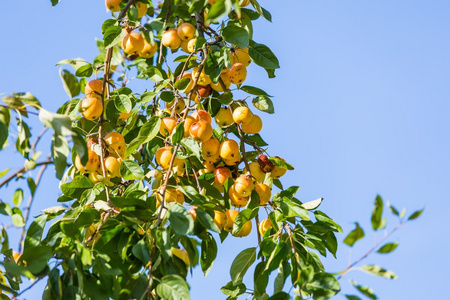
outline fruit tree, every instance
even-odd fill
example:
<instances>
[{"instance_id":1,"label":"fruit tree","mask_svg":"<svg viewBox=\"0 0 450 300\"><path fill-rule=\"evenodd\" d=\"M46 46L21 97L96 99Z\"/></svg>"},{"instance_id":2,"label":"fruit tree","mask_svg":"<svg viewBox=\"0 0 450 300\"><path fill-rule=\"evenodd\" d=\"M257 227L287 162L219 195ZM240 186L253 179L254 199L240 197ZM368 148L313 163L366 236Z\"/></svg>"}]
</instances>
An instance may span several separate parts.
<instances>
[{"instance_id":1,"label":"fruit tree","mask_svg":"<svg viewBox=\"0 0 450 300\"><path fill-rule=\"evenodd\" d=\"M1 299L18 299L38 282L46 280L43 299L189 299L188 271L198 267L206 274L211 270L221 243L226 239L247 238L252 231L257 233L253 247L242 250L230 265L230 281L223 283L222 292L231 300L243 295L259 299L327 299L340 292L339 280L372 252L390 253L398 244L380 241L361 258L354 261L343 271L332 274L325 270L320 257L336 254L338 243L336 235L343 230L333 219L318 209L323 199L302 202L296 196L298 186L284 187L282 176L295 169L278 153L272 153L260 133L265 113L274 114L273 98L260 87L246 85L249 64L256 65L272 79L280 65L270 47L253 40L253 21L259 18L271 20L271 14L255 0L167 0L157 3L147 0L106 0L105 5L112 15L101 25L102 39L97 41L98 55L93 61L66 59L57 63L65 68L60 72L64 88L70 98L56 113L47 111L31 93L13 93L2 98L0 109L0 149L15 146L25 161L25 166L14 174L7 169L1 173L0 189L6 189L13 179L29 187L30 199L25 208L20 209L25 193L23 188L15 189L12 201L0 202L0 214L13 226L22 228L18 247L9 244L8 225L1 228ZM54 165L61 193L54 205L30 220L29 211L35 192L48 165ZM371 220L374 231L386 228L383 199L377 195ZM41 160L37 144L46 132L53 132L50 155ZM395 273L374 265L365 265L361 270L387 278L395 278ZM357 222L356 227L342 242L351 247L365 234ZM37 115L45 129L34 138L26 120ZM407 221L417 218L422 212L418 211L407 218L390 205L399 222L391 234ZM128 86L131 80L145 80L148 90L133 90ZM371 288L353 283L357 290L369 298L375 297ZM18 134L14 142L9 135L13 116ZM345 295L349 299L361 299L357 296ZM247 273L253 269L253 280Z\"/></svg>"}]
</instances>

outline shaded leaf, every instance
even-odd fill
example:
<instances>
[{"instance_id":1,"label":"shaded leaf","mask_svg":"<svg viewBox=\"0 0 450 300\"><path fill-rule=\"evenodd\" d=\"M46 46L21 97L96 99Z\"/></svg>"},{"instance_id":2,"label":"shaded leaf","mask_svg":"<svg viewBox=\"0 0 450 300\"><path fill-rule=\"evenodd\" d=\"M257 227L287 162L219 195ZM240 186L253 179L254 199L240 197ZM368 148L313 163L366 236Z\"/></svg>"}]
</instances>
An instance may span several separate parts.
<instances>
[{"instance_id":1,"label":"shaded leaf","mask_svg":"<svg viewBox=\"0 0 450 300\"><path fill-rule=\"evenodd\" d=\"M360 226L358 222L356 222L356 228L348 234L346 238L342 241L346 244L351 247L359 240L363 238L365 235L363 230Z\"/></svg>"}]
</instances>

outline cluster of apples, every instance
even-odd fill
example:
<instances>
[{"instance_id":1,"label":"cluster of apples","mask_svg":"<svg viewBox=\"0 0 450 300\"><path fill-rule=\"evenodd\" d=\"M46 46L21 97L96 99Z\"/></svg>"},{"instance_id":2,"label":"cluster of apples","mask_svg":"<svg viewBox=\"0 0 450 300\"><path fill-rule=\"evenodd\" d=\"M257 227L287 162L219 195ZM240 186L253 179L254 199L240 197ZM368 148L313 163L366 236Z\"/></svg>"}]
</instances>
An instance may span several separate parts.
<instances>
[{"instance_id":1,"label":"cluster of apples","mask_svg":"<svg viewBox=\"0 0 450 300\"><path fill-rule=\"evenodd\" d=\"M99 154L100 148L99 143L104 143L105 148L104 155L104 163L106 172L107 180L117 177L120 177L120 166L121 162L124 157L127 147L123 136L118 132L110 132L102 138L102 142L95 138L90 138L87 140L88 152L88 161L85 166L82 164L79 155L75 159L75 167L82 173L88 173L91 180L95 183L104 179ZM103 81L96 79L97 80L92 80L85 85L85 92L86 98L81 101L80 108L83 117L92 121L98 119L103 112L103 106L101 100L103 89ZM121 113L118 119L124 121L131 115L131 110L126 113Z\"/></svg>"},{"instance_id":2,"label":"cluster of apples","mask_svg":"<svg viewBox=\"0 0 450 300\"><path fill-rule=\"evenodd\" d=\"M241 162L241 153L238 142L232 139L226 139L221 142L213 136L212 119L210 114L204 110L195 110L191 115L187 116L184 122L184 137L191 137L201 143L201 148L204 168L198 171L199 176L210 172L215 176L213 186L221 193L225 192L224 186L228 178L234 178L235 182L228 191L228 195L233 206L239 208L246 206L250 200L250 196L253 190L259 195L260 206L266 205L271 199L271 188L263 182L266 173L271 173L272 178L278 178L285 173L286 169L273 165L265 155L260 156L257 162L249 162L249 173L245 168L240 175L238 166ZM262 127L261 119L252 113L248 107L239 106L232 112L231 107L221 108L222 112L216 115L216 123L222 126L230 126L237 123L247 135L259 132ZM219 228L231 232L238 210L230 209L224 212L215 211L214 221ZM170 168L170 162L172 162L174 146L166 146L157 149L155 157L157 163L166 173ZM160 134L168 139L173 134L178 122L178 117L163 117L161 121ZM184 196L178 189L165 189L164 197L166 202L173 202L184 203ZM185 159L175 157L172 164L172 172L178 176L186 176L186 164ZM236 236L242 237L248 235L252 229L252 225L249 220ZM159 208L162 199L162 187L158 187L156 194ZM194 218L196 217L195 211L196 207L192 207L189 211ZM183 110L184 106L173 108L176 110L181 109L178 113ZM169 107L173 107L174 103L170 103ZM271 224L266 221L264 224Z\"/></svg>"}]
</instances>

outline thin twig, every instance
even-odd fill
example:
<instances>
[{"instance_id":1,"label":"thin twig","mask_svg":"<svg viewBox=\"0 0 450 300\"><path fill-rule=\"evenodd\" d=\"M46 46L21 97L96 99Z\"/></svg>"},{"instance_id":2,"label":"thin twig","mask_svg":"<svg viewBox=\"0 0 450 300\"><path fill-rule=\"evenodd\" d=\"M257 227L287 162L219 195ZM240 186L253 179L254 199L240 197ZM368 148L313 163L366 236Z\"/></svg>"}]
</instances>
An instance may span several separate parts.
<instances>
[{"instance_id":1,"label":"thin twig","mask_svg":"<svg viewBox=\"0 0 450 300\"><path fill-rule=\"evenodd\" d=\"M164 20L163 27L161 28L165 29L170 12L170 1L167 1L167 5L165 18ZM159 55L158 64L161 65L161 60L163 56L162 52L163 48L163 45L161 41L160 46L160 50Z\"/></svg>"},{"instance_id":2,"label":"thin twig","mask_svg":"<svg viewBox=\"0 0 450 300\"><path fill-rule=\"evenodd\" d=\"M365 254L355 261L348 266L345 270L341 271L337 279L340 280L347 272L366 258L374 251L389 237L400 228L403 224L403 222L400 222L397 226L392 229L384 238L377 242L376 242L374 246L368 250Z\"/></svg>"},{"instance_id":3,"label":"thin twig","mask_svg":"<svg viewBox=\"0 0 450 300\"><path fill-rule=\"evenodd\" d=\"M31 194L28 201L25 211L26 211L24 219L24 224L26 224L22 227L20 239L19 240L18 253L22 253L23 244L25 236L25 230L27 222L29 218L30 213L32 204L34 199L34 196L39 185L42 177L44 173L48 166L48 164L43 164L36 178L35 184L35 188L34 193ZM50 160L50 156L47 160L49 162Z\"/></svg>"},{"instance_id":4,"label":"thin twig","mask_svg":"<svg viewBox=\"0 0 450 300\"><path fill-rule=\"evenodd\" d=\"M0 184L0 188L6 184L20 174L28 170L24 167L22 168L11 175L3 181ZM43 161L45 162L40 162L35 164L36 168L38 166L51 164L54 162L52 161Z\"/></svg>"},{"instance_id":5,"label":"thin twig","mask_svg":"<svg viewBox=\"0 0 450 300\"><path fill-rule=\"evenodd\" d=\"M31 148L33 153L37 152L36 151L36 149L37 145L43 136L48 130L49 128L47 127L43 129L36 139L32 146L32 148Z\"/></svg>"},{"instance_id":6,"label":"thin twig","mask_svg":"<svg viewBox=\"0 0 450 300\"><path fill-rule=\"evenodd\" d=\"M38 117L39 113L30 111L29 111L26 109L21 108L17 107L12 107L5 105L1 105L0 103L0 107L4 107L10 109L16 110L27 113L35 115L37 115Z\"/></svg>"}]
</instances>

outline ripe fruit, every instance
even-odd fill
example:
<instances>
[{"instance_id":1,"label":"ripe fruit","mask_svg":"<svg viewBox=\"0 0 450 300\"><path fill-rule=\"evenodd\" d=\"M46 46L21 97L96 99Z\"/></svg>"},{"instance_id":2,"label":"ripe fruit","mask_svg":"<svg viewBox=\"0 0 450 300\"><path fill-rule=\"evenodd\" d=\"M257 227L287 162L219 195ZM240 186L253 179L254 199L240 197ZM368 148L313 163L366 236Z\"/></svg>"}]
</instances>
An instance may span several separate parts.
<instances>
[{"instance_id":1,"label":"ripe fruit","mask_svg":"<svg viewBox=\"0 0 450 300\"><path fill-rule=\"evenodd\" d=\"M156 151L155 158L157 163L165 170L169 168L173 153L172 152L173 147L171 146L166 146L161 148L160 148ZM183 160L175 157L174 161L173 166L176 166L183 162Z\"/></svg>"},{"instance_id":2,"label":"ripe fruit","mask_svg":"<svg viewBox=\"0 0 450 300\"><path fill-rule=\"evenodd\" d=\"M131 32L123 37L122 42L122 47L124 52L130 55L137 55L143 49L145 44L145 40L140 34L135 32Z\"/></svg>"},{"instance_id":3,"label":"ripe fruit","mask_svg":"<svg viewBox=\"0 0 450 300\"><path fill-rule=\"evenodd\" d=\"M119 116L118 121L123 121L128 119L131 115L131 111L132 113L131 109L128 113L121 112L121 114Z\"/></svg>"},{"instance_id":4,"label":"ripe fruit","mask_svg":"<svg viewBox=\"0 0 450 300\"><path fill-rule=\"evenodd\" d=\"M197 76L199 77L198 82L197 84L200 85L205 86L210 84L211 82L211 81L208 75L205 74L204 69L203 69L201 73L199 72L198 71L198 67L194 67L192 73L192 77L194 81Z\"/></svg>"},{"instance_id":5,"label":"ripe fruit","mask_svg":"<svg viewBox=\"0 0 450 300\"><path fill-rule=\"evenodd\" d=\"M259 233L262 235L260 236L264 236L265 232L270 228L272 228L272 224L269 218L262 220L259 225Z\"/></svg>"},{"instance_id":6,"label":"ripe fruit","mask_svg":"<svg viewBox=\"0 0 450 300\"><path fill-rule=\"evenodd\" d=\"M199 175L202 175L208 173L212 173L215 169L215 168L214 164L210 162L205 160L203 163L204 169L200 169L199 171Z\"/></svg>"},{"instance_id":7,"label":"ripe fruit","mask_svg":"<svg viewBox=\"0 0 450 300\"><path fill-rule=\"evenodd\" d=\"M185 199L183 193L181 191L177 189L176 192L177 196L176 200L178 203L182 205L184 203Z\"/></svg>"},{"instance_id":8,"label":"ripe fruit","mask_svg":"<svg viewBox=\"0 0 450 300\"><path fill-rule=\"evenodd\" d=\"M111 145L115 143L125 143L124 137L118 132L111 132L106 135L105 134L104 138L103 138L106 143L108 143L108 145Z\"/></svg>"},{"instance_id":9,"label":"ripe fruit","mask_svg":"<svg viewBox=\"0 0 450 300\"><path fill-rule=\"evenodd\" d=\"M93 171L95 172L89 173L88 178L95 184L103 180L105 178L97 171Z\"/></svg>"},{"instance_id":10,"label":"ripe fruit","mask_svg":"<svg viewBox=\"0 0 450 300\"><path fill-rule=\"evenodd\" d=\"M125 154L127 148L123 137L120 133L116 132L110 132L104 137L104 141L109 145L108 150L111 156L113 156L117 158L123 158Z\"/></svg>"},{"instance_id":11,"label":"ripe fruit","mask_svg":"<svg viewBox=\"0 0 450 300\"><path fill-rule=\"evenodd\" d=\"M172 254L180 259L184 262L186 266L189 266L190 264L189 257L186 250L182 250L177 248L171 248Z\"/></svg>"},{"instance_id":12,"label":"ripe fruit","mask_svg":"<svg viewBox=\"0 0 450 300\"><path fill-rule=\"evenodd\" d=\"M96 98L87 98L83 100L82 100L80 108L81 108L82 115L87 119L90 120L94 120L98 118L103 112L103 106L100 100Z\"/></svg>"},{"instance_id":13,"label":"ripe fruit","mask_svg":"<svg viewBox=\"0 0 450 300\"><path fill-rule=\"evenodd\" d=\"M88 150L88 160L85 166L82 165L81 161L79 156L77 155L75 159L75 166L80 172L85 173L90 173L94 172L100 168L100 159L99 157L94 151Z\"/></svg>"},{"instance_id":14,"label":"ripe fruit","mask_svg":"<svg viewBox=\"0 0 450 300\"><path fill-rule=\"evenodd\" d=\"M218 226L220 230L223 230L227 222L227 215L223 212L214 210L214 223Z\"/></svg>"},{"instance_id":15,"label":"ripe fruit","mask_svg":"<svg viewBox=\"0 0 450 300\"><path fill-rule=\"evenodd\" d=\"M234 184L234 189L237 194L241 197L246 197L250 196L254 188L254 185L252 179L248 176L241 176L236 179L236 180Z\"/></svg>"},{"instance_id":16,"label":"ripe fruit","mask_svg":"<svg viewBox=\"0 0 450 300\"><path fill-rule=\"evenodd\" d=\"M105 5L107 9L113 12L117 12L120 11L120 6L119 6L122 0L105 0Z\"/></svg>"},{"instance_id":17,"label":"ripe fruit","mask_svg":"<svg viewBox=\"0 0 450 300\"><path fill-rule=\"evenodd\" d=\"M186 47L187 49L187 51L186 52L190 54L191 53L195 51L196 49L196 41L197 39L195 38L193 38L189 40Z\"/></svg>"},{"instance_id":18,"label":"ripe fruit","mask_svg":"<svg viewBox=\"0 0 450 300\"><path fill-rule=\"evenodd\" d=\"M256 185L255 183L254 189L257 193L259 197L259 199L260 205L264 205L270 201L271 197L271 190L269 186L265 184L261 183L257 183Z\"/></svg>"},{"instance_id":19,"label":"ripe fruit","mask_svg":"<svg viewBox=\"0 0 450 300\"><path fill-rule=\"evenodd\" d=\"M215 155L217 152L218 154L220 144L218 140L214 137L211 138L205 142L203 142L201 146L202 148L202 153L203 157L207 157Z\"/></svg>"},{"instance_id":20,"label":"ripe fruit","mask_svg":"<svg viewBox=\"0 0 450 300\"><path fill-rule=\"evenodd\" d=\"M188 45L190 40L182 40L180 46L182 50L183 51L187 53L190 53L188 49Z\"/></svg>"},{"instance_id":21,"label":"ripe fruit","mask_svg":"<svg viewBox=\"0 0 450 300\"><path fill-rule=\"evenodd\" d=\"M87 83L85 87L85 93L86 97L91 98L96 98L100 100L101 100L102 89L103 85L103 81L98 79L96 80L92 80Z\"/></svg>"},{"instance_id":22,"label":"ripe fruit","mask_svg":"<svg viewBox=\"0 0 450 300\"><path fill-rule=\"evenodd\" d=\"M274 165L267 156L263 154L258 157L257 160L258 163L262 172L267 173L271 172L273 170L274 166Z\"/></svg>"},{"instance_id":23,"label":"ripe fruit","mask_svg":"<svg viewBox=\"0 0 450 300\"><path fill-rule=\"evenodd\" d=\"M104 159L104 163L107 175L109 178L120 177L120 167L121 163L117 158L110 156Z\"/></svg>"},{"instance_id":24,"label":"ripe fruit","mask_svg":"<svg viewBox=\"0 0 450 300\"><path fill-rule=\"evenodd\" d=\"M231 140L226 140L221 143L219 149L219 155L225 160L231 160L240 159L239 145L236 141L229 139Z\"/></svg>"},{"instance_id":25,"label":"ripe fruit","mask_svg":"<svg viewBox=\"0 0 450 300\"><path fill-rule=\"evenodd\" d=\"M180 39L184 41L189 40L191 40L195 35L195 28L192 24L188 23L183 23L178 27L177 32L177 33Z\"/></svg>"},{"instance_id":26,"label":"ripe fruit","mask_svg":"<svg viewBox=\"0 0 450 300\"><path fill-rule=\"evenodd\" d=\"M218 167L214 172L215 179L215 183L223 186L228 178L231 178L232 176L230 169L227 167Z\"/></svg>"},{"instance_id":27,"label":"ripe fruit","mask_svg":"<svg viewBox=\"0 0 450 300\"><path fill-rule=\"evenodd\" d=\"M197 85L195 89L194 96L193 100L196 102L200 102L203 98L206 98L210 96L212 89L210 85L203 86L199 85Z\"/></svg>"},{"instance_id":28,"label":"ripe fruit","mask_svg":"<svg viewBox=\"0 0 450 300\"><path fill-rule=\"evenodd\" d=\"M189 132L191 137L200 142L204 142L210 139L213 133L213 130L211 124L205 121L201 120L191 125Z\"/></svg>"},{"instance_id":29,"label":"ripe fruit","mask_svg":"<svg viewBox=\"0 0 450 300\"><path fill-rule=\"evenodd\" d=\"M233 119L235 123L239 124L244 123L242 124L246 124L250 123L251 119L253 115L251 111L248 107L244 106L240 106L233 110Z\"/></svg>"},{"instance_id":30,"label":"ripe fruit","mask_svg":"<svg viewBox=\"0 0 450 300\"><path fill-rule=\"evenodd\" d=\"M229 192L229 196L231 203L234 207L240 208L241 207L246 206L249 201L249 197L244 197L239 195L236 191L236 185L234 184L230 187Z\"/></svg>"},{"instance_id":31,"label":"ripe fruit","mask_svg":"<svg viewBox=\"0 0 450 300\"><path fill-rule=\"evenodd\" d=\"M203 110L195 110L191 116L197 120L195 121L201 121L199 120L205 121L209 123L212 121L211 116L207 111Z\"/></svg>"},{"instance_id":32,"label":"ripe fruit","mask_svg":"<svg viewBox=\"0 0 450 300\"><path fill-rule=\"evenodd\" d=\"M139 53L139 57L140 56L144 58L149 58L153 57L157 50L157 46L156 42L153 42L153 44L148 43L144 38L144 45L142 49ZM140 3L139 1L138 4Z\"/></svg>"},{"instance_id":33,"label":"ripe fruit","mask_svg":"<svg viewBox=\"0 0 450 300\"><path fill-rule=\"evenodd\" d=\"M232 232L233 228L234 221L237 215L238 215L238 211L234 209L230 209L225 212L227 219L226 223L224 227L224 230L230 232Z\"/></svg>"},{"instance_id":34,"label":"ripe fruit","mask_svg":"<svg viewBox=\"0 0 450 300\"><path fill-rule=\"evenodd\" d=\"M170 136L175 128L177 124L177 119L172 117L166 117L162 119L161 120L160 130L161 135L166 136Z\"/></svg>"},{"instance_id":35,"label":"ripe fruit","mask_svg":"<svg viewBox=\"0 0 450 300\"><path fill-rule=\"evenodd\" d=\"M179 114L183 111L185 107L185 103L183 99L180 99L176 102L175 111L178 115ZM172 110L173 106L175 102L175 100L169 103L166 103L166 108L169 108L167 109Z\"/></svg>"},{"instance_id":36,"label":"ripe fruit","mask_svg":"<svg viewBox=\"0 0 450 300\"><path fill-rule=\"evenodd\" d=\"M188 137L189 135L189 130L192 124L194 124L196 122L195 118L191 116L187 116L184 122L184 137Z\"/></svg>"},{"instance_id":37,"label":"ripe fruit","mask_svg":"<svg viewBox=\"0 0 450 300\"><path fill-rule=\"evenodd\" d=\"M138 11L138 17L139 19L143 17L145 15L146 15L148 9L148 5L144 3L140 2L137 2L136 7Z\"/></svg>"},{"instance_id":38,"label":"ripe fruit","mask_svg":"<svg viewBox=\"0 0 450 300\"><path fill-rule=\"evenodd\" d=\"M173 167L173 171L178 175L176 176L183 176L186 171L186 168L185 161L182 161L181 163Z\"/></svg>"},{"instance_id":39,"label":"ripe fruit","mask_svg":"<svg viewBox=\"0 0 450 300\"><path fill-rule=\"evenodd\" d=\"M227 71L226 72L221 74L220 77L226 88L227 89L229 89L231 85L230 79L228 78ZM213 89L218 92L224 92L224 91L219 81L217 84L214 84L212 81L211 84L210 84L212 88Z\"/></svg>"},{"instance_id":40,"label":"ripe fruit","mask_svg":"<svg viewBox=\"0 0 450 300\"><path fill-rule=\"evenodd\" d=\"M257 115L253 115L250 121L246 124L243 123L242 126L242 131L247 134L256 134L260 132L262 128L262 122L261 118Z\"/></svg>"},{"instance_id":41,"label":"ripe fruit","mask_svg":"<svg viewBox=\"0 0 450 300\"><path fill-rule=\"evenodd\" d=\"M218 112L215 116L215 120L218 126L221 127L227 127L231 125L234 122L232 114L230 109L226 107L221 107Z\"/></svg>"},{"instance_id":42,"label":"ripe fruit","mask_svg":"<svg viewBox=\"0 0 450 300\"><path fill-rule=\"evenodd\" d=\"M229 69L228 74L227 74L231 82L237 85L238 85L244 82L246 78L247 74L247 71L245 66L241 63L236 63L232 65L231 69Z\"/></svg>"},{"instance_id":43,"label":"ripe fruit","mask_svg":"<svg viewBox=\"0 0 450 300\"><path fill-rule=\"evenodd\" d=\"M256 162L250 162L249 165L250 173L254 180L255 180L258 182L263 182L263 181L265 174L265 173L261 171L259 164ZM247 171L245 168L242 172L247 173Z\"/></svg>"},{"instance_id":44,"label":"ripe fruit","mask_svg":"<svg viewBox=\"0 0 450 300\"><path fill-rule=\"evenodd\" d=\"M233 48L235 49L231 49L231 62L232 64L239 63L243 64L244 67L248 67L252 61L249 55L248 54L248 48L241 49L239 48Z\"/></svg>"},{"instance_id":45,"label":"ripe fruit","mask_svg":"<svg viewBox=\"0 0 450 300\"><path fill-rule=\"evenodd\" d=\"M224 186L221 185L214 182L212 185L214 187L221 193L224 193L225 189L224 191Z\"/></svg>"},{"instance_id":46,"label":"ripe fruit","mask_svg":"<svg viewBox=\"0 0 450 300\"><path fill-rule=\"evenodd\" d=\"M163 33L161 38L161 42L164 46L174 50L180 47L181 43L181 40L179 36L178 35L177 30L173 29L168 29L170 30L167 30Z\"/></svg>"},{"instance_id":47,"label":"ripe fruit","mask_svg":"<svg viewBox=\"0 0 450 300\"><path fill-rule=\"evenodd\" d=\"M204 160L209 162L214 163L218 162L220 160L220 156L218 151L216 154L209 156L203 156Z\"/></svg>"},{"instance_id":48,"label":"ripe fruit","mask_svg":"<svg viewBox=\"0 0 450 300\"><path fill-rule=\"evenodd\" d=\"M252 229L252 224L250 220L246 222L238 233L233 236L237 237L244 237L249 235Z\"/></svg>"},{"instance_id":49,"label":"ripe fruit","mask_svg":"<svg viewBox=\"0 0 450 300\"><path fill-rule=\"evenodd\" d=\"M197 215L196 211L197 207L198 206L192 206L189 210L188 212L192 217L194 220L195 222Z\"/></svg>"},{"instance_id":50,"label":"ripe fruit","mask_svg":"<svg viewBox=\"0 0 450 300\"><path fill-rule=\"evenodd\" d=\"M225 159L223 160L226 165L231 166L235 166L239 164L240 162L240 157L238 156L235 157L237 158L226 160L228 159Z\"/></svg>"},{"instance_id":51,"label":"ripe fruit","mask_svg":"<svg viewBox=\"0 0 450 300\"><path fill-rule=\"evenodd\" d=\"M164 193L164 198L165 202L176 202L178 196L177 191L176 189L172 189L166 188L165 192ZM159 202L161 203L163 199L162 194L163 186L162 186L160 187L159 187L156 193L156 197Z\"/></svg>"},{"instance_id":52,"label":"ripe fruit","mask_svg":"<svg viewBox=\"0 0 450 300\"><path fill-rule=\"evenodd\" d=\"M272 178L277 179L283 176L287 171L287 169L279 166L274 166L274 167L271 173L272 177Z\"/></svg>"}]
</instances>

